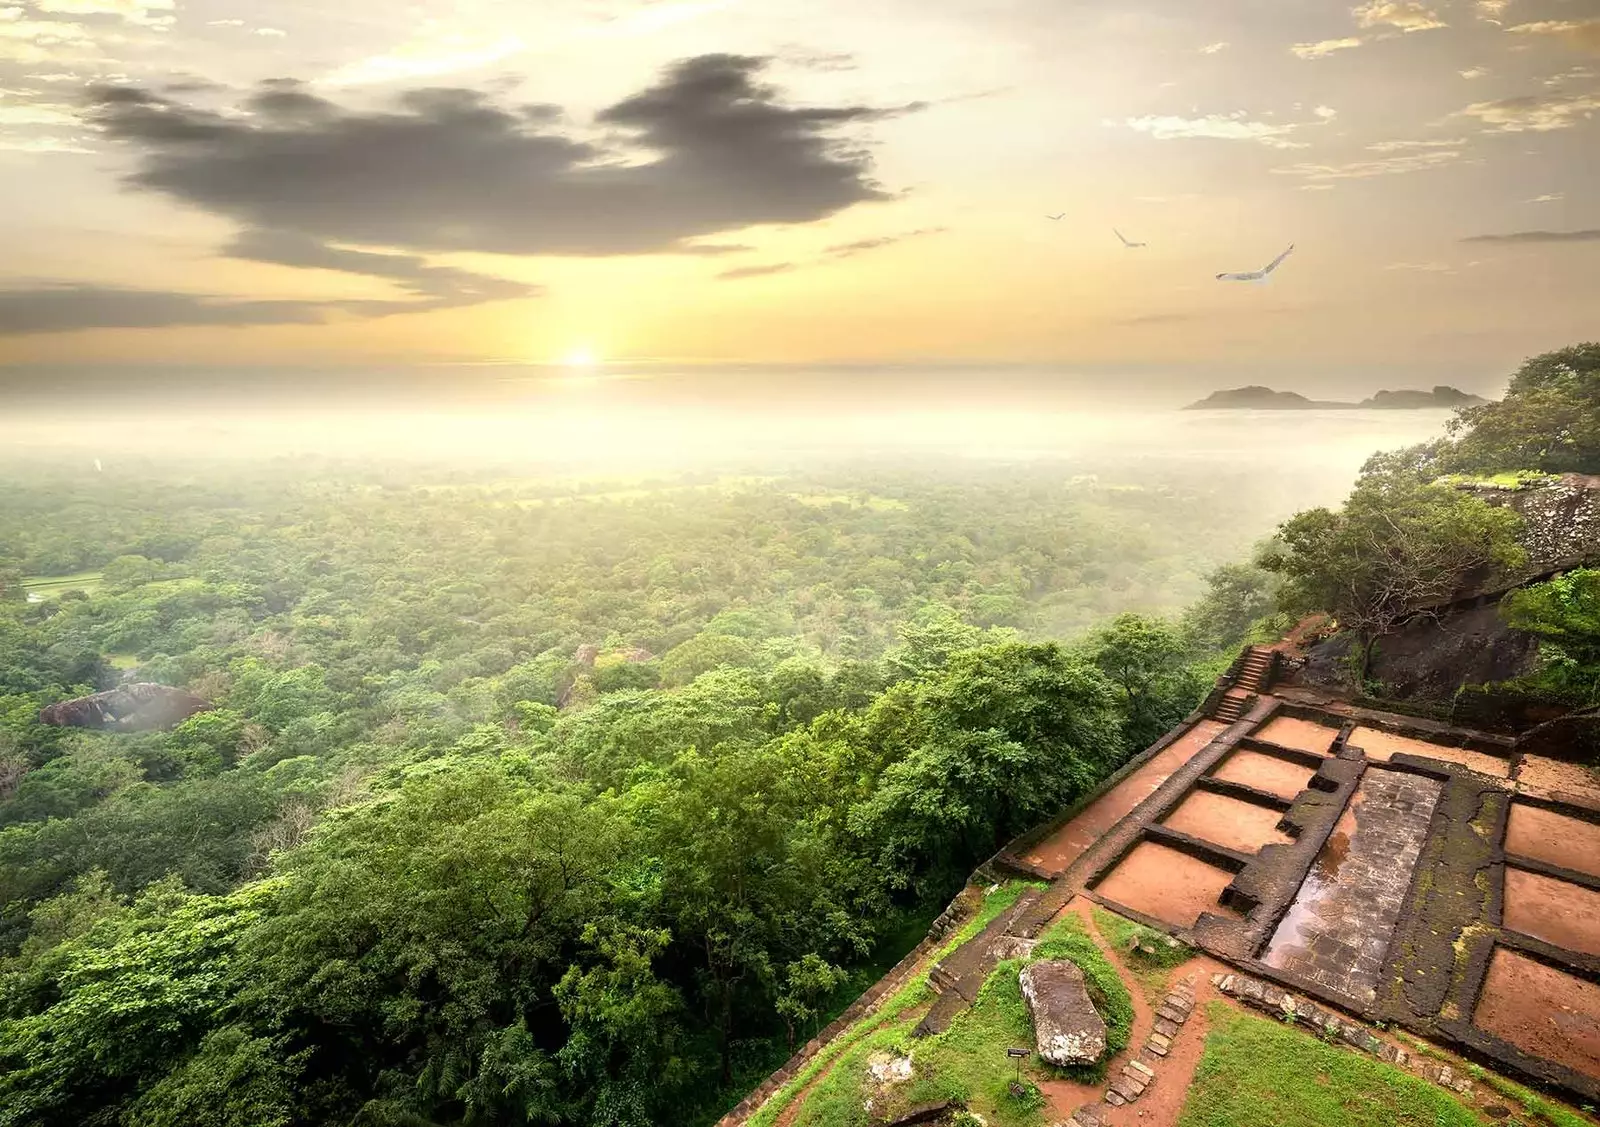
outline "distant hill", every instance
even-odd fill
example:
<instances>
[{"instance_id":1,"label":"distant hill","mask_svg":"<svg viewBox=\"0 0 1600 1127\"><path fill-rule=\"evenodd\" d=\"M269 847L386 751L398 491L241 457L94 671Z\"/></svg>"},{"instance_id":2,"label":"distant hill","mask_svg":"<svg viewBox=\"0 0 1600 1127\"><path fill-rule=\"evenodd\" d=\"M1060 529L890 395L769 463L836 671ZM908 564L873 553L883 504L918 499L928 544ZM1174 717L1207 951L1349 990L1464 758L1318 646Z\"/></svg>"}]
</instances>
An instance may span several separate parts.
<instances>
[{"instance_id":1,"label":"distant hill","mask_svg":"<svg viewBox=\"0 0 1600 1127\"><path fill-rule=\"evenodd\" d=\"M1412 409L1453 408L1484 403L1484 398L1441 384L1430 391L1409 390L1382 390L1360 403L1313 400L1294 392L1277 391L1263 386L1254 385L1240 388L1216 391L1204 399L1188 405L1185 410L1241 410Z\"/></svg>"},{"instance_id":2,"label":"distant hill","mask_svg":"<svg viewBox=\"0 0 1600 1127\"><path fill-rule=\"evenodd\" d=\"M1414 390L1380 391L1358 405L1363 408L1389 409L1453 408L1479 405L1488 401L1484 398L1446 385L1438 385L1428 392Z\"/></svg>"}]
</instances>

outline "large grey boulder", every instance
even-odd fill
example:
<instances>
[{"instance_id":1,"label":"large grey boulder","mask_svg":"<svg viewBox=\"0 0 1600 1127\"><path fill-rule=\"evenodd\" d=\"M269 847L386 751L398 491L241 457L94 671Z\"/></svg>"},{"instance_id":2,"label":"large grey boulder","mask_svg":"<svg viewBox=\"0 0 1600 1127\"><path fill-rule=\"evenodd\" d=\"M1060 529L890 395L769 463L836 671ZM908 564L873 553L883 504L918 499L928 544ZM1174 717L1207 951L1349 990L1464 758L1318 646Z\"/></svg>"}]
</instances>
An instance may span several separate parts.
<instances>
[{"instance_id":1,"label":"large grey boulder","mask_svg":"<svg viewBox=\"0 0 1600 1127\"><path fill-rule=\"evenodd\" d=\"M1107 1026L1095 1010L1086 988L1081 970L1071 962L1063 960L1043 960L1026 965L1020 976L1021 991L1029 1007L1035 1025L1037 1052L1042 1059L1059 1066L1091 1064L1099 1060L1107 1048Z\"/></svg>"}]
</instances>

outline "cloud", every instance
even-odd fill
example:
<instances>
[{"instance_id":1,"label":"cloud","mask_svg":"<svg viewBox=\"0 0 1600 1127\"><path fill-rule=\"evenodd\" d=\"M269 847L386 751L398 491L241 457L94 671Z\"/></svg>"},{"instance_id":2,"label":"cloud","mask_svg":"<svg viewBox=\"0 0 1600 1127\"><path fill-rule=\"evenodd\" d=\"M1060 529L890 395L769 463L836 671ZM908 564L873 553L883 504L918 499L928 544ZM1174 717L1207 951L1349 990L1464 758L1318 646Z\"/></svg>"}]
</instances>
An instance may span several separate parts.
<instances>
[{"instance_id":1,"label":"cloud","mask_svg":"<svg viewBox=\"0 0 1600 1127\"><path fill-rule=\"evenodd\" d=\"M1471 68L1458 71L1459 76L1468 80L1472 80L1483 77L1489 73L1489 69L1481 66L1476 66Z\"/></svg>"},{"instance_id":2,"label":"cloud","mask_svg":"<svg viewBox=\"0 0 1600 1127\"><path fill-rule=\"evenodd\" d=\"M780 50L778 57L786 64L810 70L826 72L836 72L856 69L857 61L855 56L846 52L818 52L799 47L787 47Z\"/></svg>"},{"instance_id":3,"label":"cloud","mask_svg":"<svg viewBox=\"0 0 1600 1127\"><path fill-rule=\"evenodd\" d=\"M1422 139L1390 140L1370 143L1364 147L1370 151L1385 153L1405 152L1423 150L1460 148L1468 143L1464 137L1454 139Z\"/></svg>"},{"instance_id":4,"label":"cloud","mask_svg":"<svg viewBox=\"0 0 1600 1127\"><path fill-rule=\"evenodd\" d=\"M176 0L36 0L35 6L39 12L52 14L114 17L131 24L158 29L169 28L175 21Z\"/></svg>"},{"instance_id":5,"label":"cloud","mask_svg":"<svg viewBox=\"0 0 1600 1127\"><path fill-rule=\"evenodd\" d=\"M90 59L97 55L96 44L86 28L74 22L28 19L21 6L0 7L0 60L29 64Z\"/></svg>"},{"instance_id":6,"label":"cloud","mask_svg":"<svg viewBox=\"0 0 1600 1127\"><path fill-rule=\"evenodd\" d=\"M1315 184L1326 184L1333 181L1395 175L1431 170L1455 162L1461 155L1459 150L1426 150L1377 159L1334 164L1304 162L1271 170L1277 174L1301 177Z\"/></svg>"},{"instance_id":7,"label":"cloud","mask_svg":"<svg viewBox=\"0 0 1600 1127\"><path fill-rule=\"evenodd\" d=\"M1407 262L1397 262L1386 265L1384 269L1388 271L1407 271L1433 273L1455 273L1455 268L1449 264L1434 262L1413 263Z\"/></svg>"},{"instance_id":8,"label":"cloud","mask_svg":"<svg viewBox=\"0 0 1600 1127\"><path fill-rule=\"evenodd\" d=\"M1600 228L1565 231L1533 230L1498 234L1487 234L1468 237L1460 241L1474 243L1554 243L1600 241Z\"/></svg>"},{"instance_id":9,"label":"cloud","mask_svg":"<svg viewBox=\"0 0 1600 1127\"><path fill-rule=\"evenodd\" d=\"M1476 0L1475 8L1480 19L1493 23L1500 23L1499 18L1510 4L1511 0Z\"/></svg>"},{"instance_id":10,"label":"cloud","mask_svg":"<svg viewBox=\"0 0 1600 1127\"><path fill-rule=\"evenodd\" d=\"M333 317L374 318L464 306L540 294L540 287L448 267L430 266L417 256L335 247L289 232L254 230L241 233L223 252L233 258L292 267L330 270L394 281L408 296L399 299L307 300L245 300L200 294L61 283L27 288L0 289L0 335L23 335L111 328L156 328L190 326L239 326L322 323Z\"/></svg>"},{"instance_id":11,"label":"cloud","mask_svg":"<svg viewBox=\"0 0 1600 1127\"><path fill-rule=\"evenodd\" d=\"M440 31L437 24L430 22L413 42L407 43L384 55L369 57L335 71L319 84L335 88L433 77L483 67L521 53L527 49L527 43L520 36L508 35L489 38Z\"/></svg>"},{"instance_id":12,"label":"cloud","mask_svg":"<svg viewBox=\"0 0 1600 1127\"><path fill-rule=\"evenodd\" d=\"M282 38L287 36L287 32L273 27L260 27L252 30L251 34L261 37L278 38Z\"/></svg>"},{"instance_id":13,"label":"cloud","mask_svg":"<svg viewBox=\"0 0 1600 1127\"><path fill-rule=\"evenodd\" d=\"M1337 115L1337 110L1327 106L1320 105L1314 108L1314 114L1319 118L1325 121L1332 121Z\"/></svg>"},{"instance_id":14,"label":"cloud","mask_svg":"<svg viewBox=\"0 0 1600 1127\"><path fill-rule=\"evenodd\" d=\"M396 282L418 300L407 306L407 311L424 308L446 308L535 295L540 289L526 284L454 268L428 265L421 256L338 247L292 232L255 229L240 233L224 251L230 257L291 267L330 270L385 279Z\"/></svg>"},{"instance_id":15,"label":"cloud","mask_svg":"<svg viewBox=\"0 0 1600 1127\"><path fill-rule=\"evenodd\" d=\"M1114 325L1130 326L1170 324L1191 322L1198 319L1198 315L1190 313L1151 313L1108 319L1106 323Z\"/></svg>"},{"instance_id":16,"label":"cloud","mask_svg":"<svg viewBox=\"0 0 1600 1127\"><path fill-rule=\"evenodd\" d=\"M1231 45L1226 41L1218 41L1198 48L1199 53L1207 55L1214 55L1228 48Z\"/></svg>"},{"instance_id":17,"label":"cloud","mask_svg":"<svg viewBox=\"0 0 1600 1127\"><path fill-rule=\"evenodd\" d=\"M289 80L265 84L243 101L244 114L209 112L135 86L96 86L89 116L110 138L130 144L141 159L128 181L254 228L296 232L324 241L420 250L591 256L685 251L701 237L762 224L797 224L823 219L855 204L891 198L871 177L871 156L839 137L839 130L919 108L881 109L858 105L799 107L782 104L775 89L758 81L766 59L708 54L671 65L656 84L601 111L595 121L621 138L603 143L577 140L560 129L560 112L551 106L503 105L474 90L445 88L409 90L385 110L348 109Z\"/></svg>"},{"instance_id":18,"label":"cloud","mask_svg":"<svg viewBox=\"0 0 1600 1127\"><path fill-rule=\"evenodd\" d=\"M1351 10L1360 28L1393 27L1407 33L1440 28L1447 26L1433 9L1418 0L1371 0Z\"/></svg>"},{"instance_id":19,"label":"cloud","mask_svg":"<svg viewBox=\"0 0 1600 1127\"><path fill-rule=\"evenodd\" d=\"M244 27L245 21L241 19L233 18L231 19L220 19L210 20L206 22L206 26L229 27Z\"/></svg>"},{"instance_id":20,"label":"cloud","mask_svg":"<svg viewBox=\"0 0 1600 1127\"><path fill-rule=\"evenodd\" d=\"M1285 139L1298 127L1294 124L1279 125L1250 119L1241 111L1229 115L1213 114L1198 118L1152 115L1126 119L1122 124L1133 130L1146 133L1158 140L1198 138L1255 142L1277 148L1297 148L1306 146Z\"/></svg>"},{"instance_id":21,"label":"cloud","mask_svg":"<svg viewBox=\"0 0 1600 1127\"><path fill-rule=\"evenodd\" d=\"M1526 203L1535 203L1556 202L1564 199L1564 193L1547 193L1522 201Z\"/></svg>"},{"instance_id":22,"label":"cloud","mask_svg":"<svg viewBox=\"0 0 1600 1127\"><path fill-rule=\"evenodd\" d=\"M901 233L868 238L826 247L824 253L836 257L847 257L888 246L911 239L944 232L948 228L942 227L919 229Z\"/></svg>"},{"instance_id":23,"label":"cloud","mask_svg":"<svg viewBox=\"0 0 1600 1127\"><path fill-rule=\"evenodd\" d=\"M1515 25L1505 30L1511 33L1529 35L1551 35L1563 37L1572 45L1584 50L1600 53L1600 17L1581 20L1566 20L1540 21Z\"/></svg>"},{"instance_id":24,"label":"cloud","mask_svg":"<svg viewBox=\"0 0 1600 1127\"><path fill-rule=\"evenodd\" d=\"M758 264L728 269L717 274L716 278L724 280L732 280L770 275L788 272L797 269L797 263L784 263Z\"/></svg>"},{"instance_id":25,"label":"cloud","mask_svg":"<svg viewBox=\"0 0 1600 1127\"><path fill-rule=\"evenodd\" d=\"M1456 115L1475 118L1489 128L1488 132L1514 133L1527 131L1542 132L1567 128L1591 117L1600 107L1600 93L1570 94L1553 93L1544 95L1529 95L1468 105Z\"/></svg>"},{"instance_id":26,"label":"cloud","mask_svg":"<svg viewBox=\"0 0 1600 1127\"><path fill-rule=\"evenodd\" d=\"M1325 57L1338 51L1356 48L1362 46L1363 40L1355 37L1339 38L1294 44L1290 48L1291 52L1303 59L1317 59Z\"/></svg>"},{"instance_id":27,"label":"cloud","mask_svg":"<svg viewBox=\"0 0 1600 1127\"><path fill-rule=\"evenodd\" d=\"M55 285L26 289L0 289L0 335L41 334L99 328L156 328L182 326L225 325L311 324L321 322L336 306L296 300L240 301L177 292L136 290L84 285ZM369 303L340 303L351 308Z\"/></svg>"}]
</instances>

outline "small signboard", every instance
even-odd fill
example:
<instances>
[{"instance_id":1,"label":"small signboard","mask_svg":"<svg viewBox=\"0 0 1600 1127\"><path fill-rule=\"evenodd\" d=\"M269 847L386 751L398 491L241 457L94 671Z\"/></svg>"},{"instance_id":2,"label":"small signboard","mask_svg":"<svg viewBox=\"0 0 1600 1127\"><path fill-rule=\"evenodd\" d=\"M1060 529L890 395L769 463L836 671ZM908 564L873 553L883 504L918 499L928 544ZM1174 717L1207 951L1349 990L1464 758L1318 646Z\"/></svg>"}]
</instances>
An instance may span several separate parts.
<instances>
[{"instance_id":1,"label":"small signboard","mask_svg":"<svg viewBox=\"0 0 1600 1127\"><path fill-rule=\"evenodd\" d=\"M1019 1048L1007 1048L1007 1057L1015 1059L1025 1059L1031 1055L1030 1050Z\"/></svg>"}]
</instances>

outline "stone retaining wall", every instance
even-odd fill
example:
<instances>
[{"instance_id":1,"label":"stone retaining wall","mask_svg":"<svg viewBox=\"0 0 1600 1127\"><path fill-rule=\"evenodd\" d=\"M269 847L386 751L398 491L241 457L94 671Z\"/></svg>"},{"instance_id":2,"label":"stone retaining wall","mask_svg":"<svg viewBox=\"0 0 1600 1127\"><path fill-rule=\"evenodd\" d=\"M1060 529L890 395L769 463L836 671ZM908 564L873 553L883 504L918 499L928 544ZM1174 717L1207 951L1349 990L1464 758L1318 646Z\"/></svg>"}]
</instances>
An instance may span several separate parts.
<instances>
[{"instance_id":1,"label":"stone retaining wall","mask_svg":"<svg viewBox=\"0 0 1600 1127\"><path fill-rule=\"evenodd\" d=\"M814 1037L792 1055L784 1065L774 1072L717 1122L716 1127L737 1127L789 1081L822 1049L847 1029L868 1014L885 995L903 985L921 962L935 950L970 912L968 908L972 895L968 885L934 922L926 936L890 970Z\"/></svg>"}]
</instances>

